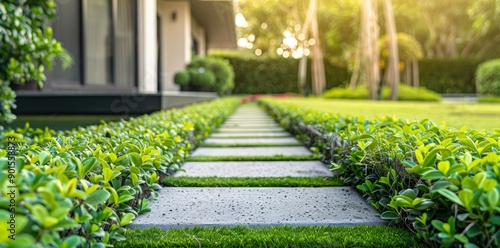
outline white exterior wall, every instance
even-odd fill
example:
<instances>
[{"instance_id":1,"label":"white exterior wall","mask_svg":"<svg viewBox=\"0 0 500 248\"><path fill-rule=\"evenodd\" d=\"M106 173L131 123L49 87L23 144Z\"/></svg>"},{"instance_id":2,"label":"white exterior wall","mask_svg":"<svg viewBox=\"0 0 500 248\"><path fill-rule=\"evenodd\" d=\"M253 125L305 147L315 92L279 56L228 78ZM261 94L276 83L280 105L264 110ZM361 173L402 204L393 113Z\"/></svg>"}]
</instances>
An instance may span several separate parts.
<instances>
[{"instance_id":1,"label":"white exterior wall","mask_svg":"<svg viewBox=\"0 0 500 248\"><path fill-rule=\"evenodd\" d=\"M157 25L157 4L156 0L140 0L138 3L138 64L139 68L138 71L139 75L138 90L141 93L157 93Z\"/></svg>"},{"instance_id":2,"label":"white exterior wall","mask_svg":"<svg viewBox=\"0 0 500 248\"><path fill-rule=\"evenodd\" d=\"M162 1L158 0L158 12L161 17L161 24L162 32L161 37L162 43L162 52L161 56L162 64L161 72L162 82L162 91L177 91L181 88L174 83L173 77L177 71L184 70L186 65L191 61L191 22L190 5L189 1ZM175 21L173 17L175 12Z\"/></svg>"},{"instance_id":3,"label":"white exterior wall","mask_svg":"<svg viewBox=\"0 0 500 248\"><path fill-rule=\"evenodd\" d=\"M201 26L199 24L192 16L191 18L192 34L194 38L198 41L198 45L199 55L202 56L206 56L206 40L205 29Z\"/></svg>"}]
</instances>

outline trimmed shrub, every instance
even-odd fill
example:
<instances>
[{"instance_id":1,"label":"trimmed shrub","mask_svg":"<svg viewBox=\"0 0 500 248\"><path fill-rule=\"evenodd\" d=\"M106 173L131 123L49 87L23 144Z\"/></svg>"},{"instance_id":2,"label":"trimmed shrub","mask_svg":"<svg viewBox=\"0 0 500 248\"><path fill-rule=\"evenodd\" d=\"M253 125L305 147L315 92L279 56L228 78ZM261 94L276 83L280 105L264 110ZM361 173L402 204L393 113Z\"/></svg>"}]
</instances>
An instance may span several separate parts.
<instances>
[{"instance_id":1,"label":"trimmed shrub","mask_svg":"<svg viewBox=\"0 0 500 248\"><path fill-rule=\"evenodd\" d=\"M419 60L419 64L420 86L424 86L428 89L438 93L476 93L475 73L480 63L484 61L483 59L465 58L458 58L454 59L425 59Z\"/></svg>"},{"instance_id":2,"label":"trimmed shrub","mask_svg":"<svg viewBox=\"0 0 500 248\"><path fill-rule=\"evenodd\" d=\"M476 80L478 92L485 95L489 95L500 96L500 58L495 60L488 61L479 65L476 75Z\"/></svg>"},{"instance_id":3,"label":"trimmed shrub","mask_svg":"<svg viewBox=\"0 0 500 248\"><path fill-rule=\"evenodd\" d=\"M441 127L427 120L413 121L383 117L368 119L363 116L353 116L327 113L310 108L304 108L290 100L261 99L268 112L278 120L282 126L299 137L307 144L319 148L323 155L323 159L332 163L332 169L337 170L344 183L354 185L373 207L382 213L381 218L408 228L432 247L498 247L500 243L500 217L498 213L500 202L500 153L500 130L486 132L462 128L458 130L454 128Z\"/></svg>"},{"instance_id":4,"label":"trimmed shrub","mask_svg":"<svg viewBox=\"0 0 500 248\"><path fill-rule=\"evenodd\" d=\"M311 76L310 67L308 66L306 84L302 89L298 84L298 60L294 59L258 57L260 58L252 58L223 54L213 55L225 59L231 64L234 69L235 77L235 87L232 93L239 94L262 94L297 93L302 92L309 93L311 88ZM326 84L326 88L337 87L347 85L351 75L345 67L334 65L325 59ZM307 62L310 65L310 60Z\"/></svg>"},{"instance_id":5,"label":"trimmed shrub","mask_svg":"<svg viewBox=\"0 0 500 248\"><path fill-rule=\"evenodd\" d=\"M183 70L185 71L180 71L176 73L175 72L174 78L174 82L179 85L183 86L188 85L191 79L190 74L187 70Z\"/></svg>"},{"instance_id":6,"label":"trimmed shrub","mask_svg":"<svg viewBox=\"0 0 500 248\"><path fill-rule=\"evenodd\" d=\"M441 99L440 95L423 87L416 88L405 85L400 85L399 88L398 101L440 101ZM351 88L334 88L327 91L323 94L323 98L342 99L368 99L368 89L364 86L359 86L353 89ZM390 96L390 87L384 86L382 90L383 98L384 100L388 100Z\"/></svg>"},{"instance_id":7,"label":"trimmed shrub","mask_svg":"<svg viewBox=\"0 0 500 248\"><path fill-rule=\"evenodd\" d=\"M231 114L239 103L239 98L225 98L216 101L145 115L125 121L114 122L59 132L49 129L33 129L28 126L15 130L8 130L0 133L0 185L11 192L2 193L0 200L0 247L107 247L111 242L123 240L124 226L130 224L137 214L150 212L148 196L156 197L160 188L159 182L166 176L177 169L189 154L190 150L204 139ZM15 223L15 230L8 231L12 218Z\"/></svg>"},{"instance_id":8,"label":"trimmed shrub","mask_svg":"<svg viewBox=\"0 0 500 248\"><path fill-rule=\"evenodd\" d=\"M232 66L226 61L220 58L206 57L200 57L195 59L187 65L187 70L175 73L174 82L179 85L185 86L191 90L200 90L205 91L209 90L217 92L219 95L223 95L234 88L234 72ZM190 74L187 76L184 74Z\"/></svg>"},{"instance_id":9,"label":"trimmed shrub","mask_svg":"<svg viewBox=\"0 0 500 248\"><path fill-rule=\"evenodd\" d=\"M215 54L214 56L226 59L233 66L235 74L235 87L232 93L243 94L274 94L290 92L297 93L304 91L298 85L298 61L294 59L258 57L260 58L251 58L225 54ZM428 89L438 93L476 93L475 78L476 67L485 60L468 58L466 59L423 59L419 60L419 65L420 85ZM325 59L326 85L326 89L337 87L347 86L350 80L351 74L346 67L342 66L336 65ZM306 91L310 91L311 85L311 79L310 66L308 66Z\"/></svg>"},{"instance_id":10,"label":"trimmed shrub","mask_svg":"<svg viewBox=\"0 0 500 248\"><path fill-rule=\"evenodd\" d=\"M212 87L215 83L216 77L215 79L215 74L210 71L203 71L189 70L190 74L191 81L190 81L192 85L198 86L202 86Z\"/></svg>"}]
</instances>

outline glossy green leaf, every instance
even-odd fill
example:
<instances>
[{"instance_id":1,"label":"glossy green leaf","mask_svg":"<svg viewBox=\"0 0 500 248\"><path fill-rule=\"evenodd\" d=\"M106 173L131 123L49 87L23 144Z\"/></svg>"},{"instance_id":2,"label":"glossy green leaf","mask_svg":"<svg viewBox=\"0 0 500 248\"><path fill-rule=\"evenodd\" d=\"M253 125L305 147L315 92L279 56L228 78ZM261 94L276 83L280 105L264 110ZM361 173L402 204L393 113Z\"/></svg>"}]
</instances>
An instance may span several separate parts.
<instances>
[{"instance_id":1,"label":"glossy green leaf","mask_svg":"<svg viewBox=\"0 0 500 248\"><path fill-rule=\"evenodd\" d=\"M447 189L439 189L438 192L440 194L448 199L453 202L461 206L464 206L463 202L460 199L456 194L451 191Z\"/></svg>"},{"instance_id":2,"label":"glossy green leaf","mask_svg":"<svg viewBox=\"0 0 500 248\"><path fill-rule=\"evenodd\" d=\"M131 223L132 221L135 217L135 215L131 213L127 213L123 215L120 219L120 226L125 226Z\"/></svg>"},{"instance_id":3,"label":"glossy green leaf","mask_svg":"<svg viewBox=\"0 0 500 248\"><path fill-rule=\"evenodd\" d=\"M110 197L110 193L108 191L104 190L96 190L87 197L84 202L90 205L95 208L99 204L103 203Z\"/></svg>"},{"instance_id":4,"label":"glossy green leaf","mask_svg":"<svg viewBox=\"0 0 500 248\"><path fill-rule=\"evenodd\" d=\"M397 220L399 217L398 213L397 213L393 211L387 211L383 213L380 216L381 219L389 221L393 220Z\"/></svg>"}]
</instances>

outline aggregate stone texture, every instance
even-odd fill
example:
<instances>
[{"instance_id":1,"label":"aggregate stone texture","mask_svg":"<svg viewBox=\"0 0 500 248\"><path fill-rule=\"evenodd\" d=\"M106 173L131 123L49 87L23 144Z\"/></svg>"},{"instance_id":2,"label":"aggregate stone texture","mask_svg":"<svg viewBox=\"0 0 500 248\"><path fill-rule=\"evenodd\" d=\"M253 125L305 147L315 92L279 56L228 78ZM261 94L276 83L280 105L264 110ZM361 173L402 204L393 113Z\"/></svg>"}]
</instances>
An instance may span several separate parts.
<instances>
[{"instance_id":1,"label":"aggregate stone texture","mask_svg":"<svg viewBox=\"0 0 500 248\"><path fill-rule=\"evenodd\" d=\"M277 144L300 144L300 142L296 139L292 137L284 137L282 138L222 138L224 139L216 138L209 138L205 140L204 144L230 145L235 145L256 144L264 144L268 145Z\"/></svg>"},{"instance_id":2,"label":"aggregate stone texture","mask_svg":"<svg viewBox=\"0 0 500 248\"><path fill-rule=\"evenodd\" d=\"M202 156L265 156L288 155L312 155L311 151L304 147L298 146L300 147L231 147L225 148L199 147L192 153L191 157Z\"/></svg>"},{"instance_id":3,"label":"aggregate stone texture","mask_svg":"<svg viewBox=\"0 0 500 248\"><path fill-rule=\"evenodd\" d=\"M269 132L264 133L260 132L258 132L253 133L214 133L209 137L216 138L226 138L237 137L242 138L240 137L249 138L256 138L271 137L269 138L277 137L281 137L285 136L292 137L288 132L273 132L269 133Z\"/></svg>"},{"instance_id":4,"label":"aggregate stone texture","mask_svg":"<svg viewBox=\"0 0 500 248\"><path fill-rule=\"evenodd\" d=\"M156 227L164 229L199 226L203 227L218 226L235 226L239 225L255 227L278 226L278 225L309 226L331 225L336 226L369 225L382 225L386 224L355 190L349 187L298 188L223 188L167 187L160 190L158 198L151 200L151 212L137 217L131 224L129 228L138 228Z\"/></svg>"},{"instance_id":5,"label":"aggregate stone texture","mask_svg":"<svg viewBox=\"0 0 500 248\"><path fill-rule=\"evenodd\" d=\"M314 177L318 176L329 177L333 177L334 173L328 170L325 164L319 161L274 161L270 162L264 161L240 161L236 162L187 162L182 167L186 172L179 171L174 174L175 177L185 176L190 177L208 177L212 176L221 177L303 177Z\"/></svg>"}]
</instances>

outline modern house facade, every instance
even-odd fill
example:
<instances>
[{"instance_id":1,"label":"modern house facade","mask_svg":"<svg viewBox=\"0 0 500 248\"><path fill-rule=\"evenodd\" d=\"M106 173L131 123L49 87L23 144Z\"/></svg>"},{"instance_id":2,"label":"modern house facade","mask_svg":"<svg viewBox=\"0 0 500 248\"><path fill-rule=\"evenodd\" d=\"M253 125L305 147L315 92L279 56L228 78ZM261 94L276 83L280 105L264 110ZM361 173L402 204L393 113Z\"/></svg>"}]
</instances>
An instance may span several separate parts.
<instances>
[{"instance_id":1,"label":"modern house facade","mask_svg":"<svg viewBox=\"0 0 500 248\"><path fill-rule=\"evenodd\" d=\"M18 111L37 114L56 113L113 113L120 108L120 102L129 106L129 114L139 114L212 97L212 94L198 94L180 93L180 88L172 82L175 72L184 69L194 55L206 55L208 49L233 49L237 47L232 0L56 0L57 11L54 19L51 23L55 38L60 41L74 60L70 68L64 69L57 62L52 71L47 71L47 79L43 88L34 92L18 91ZM72 107L66 110L60 103L66 101L74 102ZM33 109L38 104L43 102L44 108Z\"/></svg>"}]
</instances>

